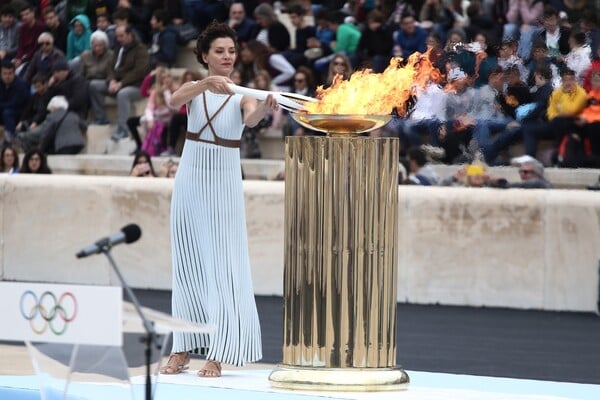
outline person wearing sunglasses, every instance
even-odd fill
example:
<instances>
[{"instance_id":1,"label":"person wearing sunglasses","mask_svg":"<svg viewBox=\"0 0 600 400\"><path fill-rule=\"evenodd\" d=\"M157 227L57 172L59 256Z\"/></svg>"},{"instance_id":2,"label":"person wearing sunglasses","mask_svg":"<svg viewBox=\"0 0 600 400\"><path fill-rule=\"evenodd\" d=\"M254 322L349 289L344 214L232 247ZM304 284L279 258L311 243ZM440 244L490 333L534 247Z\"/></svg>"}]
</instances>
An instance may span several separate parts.
<instances>
[{"instance_id":1,"label":"person wearing sunglasses","mask_svg":"<svg viewBox=\"0 0 600 400\"><path fill-rule=\"evenodd\" d=\"M519 167L520 182L511 183L507 186L513 188L548 189L553 188L552 183L547 180L544 175L544 167L540 161L528 155L524 155L513 159L511 162Z\"/></svg>"},{"instance_id":2,"label":"person wearing sunglasses","mask_svg":"<svg viewBox=\"0 0 600 400\"><path fill-rule=\"evenodd\" d=\"M50 32L42 32L38 38L38 49L35 53L31 61L28 65L24 77L30 85L34 76L39 75L49 78L52 74L53 68L59 61L66 62L65 54L59 49L54 46L54 38Z\"/></svg>"}]
</instances>

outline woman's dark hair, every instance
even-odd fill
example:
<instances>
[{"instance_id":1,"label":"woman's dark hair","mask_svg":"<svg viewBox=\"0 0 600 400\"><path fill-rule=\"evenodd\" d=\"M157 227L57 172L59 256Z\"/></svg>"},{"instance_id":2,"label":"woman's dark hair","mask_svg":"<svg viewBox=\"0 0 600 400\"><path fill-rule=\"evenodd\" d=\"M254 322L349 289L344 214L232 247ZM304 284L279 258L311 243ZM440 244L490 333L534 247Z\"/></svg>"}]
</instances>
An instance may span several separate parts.
<instances>
[{"instance_id":1,"label":"woman's dark hair","mask_svg":"<svg viewBox=\"0 0 600 400\"><path fill-rule=\"evenodd\" d=\"M135 151L133 163L131 169L132 170L138 164L140 159L144 158L147 160L150 167L151 175L156 177L157 175L153 167L152 161L151 157L149 153L143 150Z\"/></svg>"},{"instance_id":2,"label":"woman's dark hair","mask_svg":"<svg viewBox=\"0 0 600 400\"><path fill-rule=\"evenodd\" d=\"M551 68L549 64L545 62L543 62L537 66L534 72L535 73L539 75L545 79L549 81L552 79L552 72Z\"/></svg>"},{"instance_id":3,"label":"woman's dark hair","mask_svg":"<svg viewBox=\"0 0 600 400\"><path fill-rule=\"evenodd\" d=\"M35 149L30 151L25 154L21 168L19 173L27 173L48 174L53 173L49 167L48 168L46 155L38 149ZM29 167L29 161L34 155L38 155L40 158L40 168L36 171L31 171Z\"/></svg>"},{"instance_id":4,"label":"woman's dark hair","mask_svg":"<svg viewBox=\"0 0 600 400\"><path fill-rule=\"evenodd\" d=\"M254 56L255 63L262 69L268 69L267 63L270 52L269 48L263 43L257 40L253 39L247 42L246 46L248 49Z\"/></svg>"},{"instance_id":5,"label":"woman's dark hair","mask_svg":"<svg viewBox=\"0 0 600 400\"><path fill-rule=\"evenodd\" d=\"M213 42L215 40L219 38L231 38L236 47L236 53L238 53L237 44L237 39L235 31L226 24L214 20L204 31L200 33L197 40L196 49L193 51L196 55L197 61L205 67L209 67L202 58L202 55L208 53Z\"/></svg>"},{"instance_id":6,"label":"woman's dark hair","mask_svg":"<svg viewBox=\"0 0 600 400\"><path fill-rule=\"evenodd\" d=\"M16 170L19 168L19 158L18 154L14 148L10 145L5 145L2 149L0 153L0 172L3 172L7 167ZM13 152L14 158L13 165L8 166L4 164L4 157L5 153L9 150Z\"/></svg>"}]
</instances>

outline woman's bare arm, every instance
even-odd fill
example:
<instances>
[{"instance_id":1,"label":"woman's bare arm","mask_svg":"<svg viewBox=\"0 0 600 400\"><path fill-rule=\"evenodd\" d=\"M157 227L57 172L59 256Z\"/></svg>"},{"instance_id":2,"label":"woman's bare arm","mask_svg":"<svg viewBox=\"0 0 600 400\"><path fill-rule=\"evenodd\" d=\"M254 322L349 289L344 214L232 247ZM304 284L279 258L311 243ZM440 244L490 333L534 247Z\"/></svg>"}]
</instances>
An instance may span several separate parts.
<instances>
[{"instance_id":1,"label":"woman's bare arm","mask_svg":"<svg viewBox=\"0 0 600 400\"><path fill-rule=\"evenodd\" d=\"M171 107L178 108L187 103L200 94L207 90L209 90L214 93L223 94L233 94L233 93L227 84L233 83L228 77L214 75L216 76L210 76L202 80L198 81L187 82L180 87L171 97Z\"/></svg>"}]
</instances>

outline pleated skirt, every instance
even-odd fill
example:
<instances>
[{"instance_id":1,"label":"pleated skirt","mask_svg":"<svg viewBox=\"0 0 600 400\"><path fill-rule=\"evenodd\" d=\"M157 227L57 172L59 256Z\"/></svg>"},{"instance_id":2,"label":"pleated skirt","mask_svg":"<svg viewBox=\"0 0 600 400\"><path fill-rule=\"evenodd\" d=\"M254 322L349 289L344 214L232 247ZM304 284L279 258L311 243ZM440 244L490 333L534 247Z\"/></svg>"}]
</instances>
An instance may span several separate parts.
<instances>
[{"instance_id":1,"label":"pleated skirt","mask_svg":"<svg viewBox=\"0 0 600 400\"><path fill-rule=\"evenodd\" d=\"M214 325L215 332L208 334L174 332L172 352L197 351L205 354L208 359L239 366L262 359L260 327L253 290L248 250L247 232L239 150L187 140L183 152L175 180L171 206L171 232L173 269L172 316L198 323Z\"/></svg>"}]
</instances>

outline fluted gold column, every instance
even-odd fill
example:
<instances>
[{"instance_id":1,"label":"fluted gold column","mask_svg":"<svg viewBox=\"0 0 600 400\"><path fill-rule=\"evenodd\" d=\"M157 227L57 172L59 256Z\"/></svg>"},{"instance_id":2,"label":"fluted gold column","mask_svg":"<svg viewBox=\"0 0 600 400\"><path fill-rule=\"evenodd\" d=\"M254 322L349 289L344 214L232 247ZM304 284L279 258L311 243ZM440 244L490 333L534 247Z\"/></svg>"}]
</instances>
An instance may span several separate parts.
<instances>
[{"instance_id":1,"label":"fluted gold column","mask_svg":"<svg viewBox=\"0 0 600 400\"><path fill-rule=\"evenodd\" d=\"M398 186L398 140L393 138L337 137L287 137L286 142L284 313L283 363L270 374L272 386L295 389L332 390L395 390L405 388L409 378L401 367L395 366L396 350L395 336L397 272Z\"/></svg>"}]
</instances>

